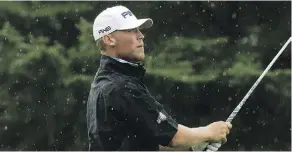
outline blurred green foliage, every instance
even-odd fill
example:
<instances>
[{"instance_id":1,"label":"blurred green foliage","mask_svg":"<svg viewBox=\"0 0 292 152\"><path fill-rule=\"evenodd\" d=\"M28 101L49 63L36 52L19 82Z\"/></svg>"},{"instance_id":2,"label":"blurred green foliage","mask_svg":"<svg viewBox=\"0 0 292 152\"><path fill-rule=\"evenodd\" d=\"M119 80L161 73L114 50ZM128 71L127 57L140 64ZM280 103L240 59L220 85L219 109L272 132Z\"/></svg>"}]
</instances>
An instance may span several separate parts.
<instances>
[{"instance_id":1,"label":"blurred green foliage","mask_svg":"<svg viewBox=\"0 0 292 152\"><path fill-rule=\"evenodd\" d=\"M205 2L201 1L193 2L128 2L48 2L44 1L20 2L7 2L0 2L0 138L0 150L87 150L86 103L90 85L99 66L100 53L96 48L92 35L92 24L95 17L101 10L113 5L121 4L130 8L137 17L151 17L154 21L153 27L144 31L146 36L146 56L145 64L147 68L146 83L153 94L168 110L178 122L191 126L200 126L219 120L225 120L283 45L291 35L291 2L225 2L213 1ZM233 123L234 127L226 144L219 150L291 150L291 44L281 56L253 93Z\"/></svg>"}]
</instances>

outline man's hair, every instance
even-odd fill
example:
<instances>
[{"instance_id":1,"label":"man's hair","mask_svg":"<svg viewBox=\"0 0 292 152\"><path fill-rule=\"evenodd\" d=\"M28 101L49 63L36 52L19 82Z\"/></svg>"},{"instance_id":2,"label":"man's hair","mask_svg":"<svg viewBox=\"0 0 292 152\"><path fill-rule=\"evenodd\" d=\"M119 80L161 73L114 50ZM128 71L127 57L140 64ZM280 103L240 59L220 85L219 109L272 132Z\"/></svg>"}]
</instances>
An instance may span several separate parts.
<instances>
[{"instance_id":1,"label":"man's hair","mask_svg":"<svg viewBox=\"0 0 292 152\"><path fill-rule=\"evenodd\" d=\"M97 40L96 41L96 46L98 49L99 50L102 52L105 52L106 51L106 47L102 38L101 38Z\"/></svg>"}]
</instances>

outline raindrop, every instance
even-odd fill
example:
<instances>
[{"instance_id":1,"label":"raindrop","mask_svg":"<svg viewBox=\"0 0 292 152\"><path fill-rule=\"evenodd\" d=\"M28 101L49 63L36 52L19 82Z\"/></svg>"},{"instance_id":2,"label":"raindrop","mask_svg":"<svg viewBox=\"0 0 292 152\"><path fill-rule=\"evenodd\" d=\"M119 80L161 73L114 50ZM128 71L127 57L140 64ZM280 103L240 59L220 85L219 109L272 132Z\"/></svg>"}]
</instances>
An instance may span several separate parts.
<instances>
[{"instance_id":1,"label":"raindrop","mask_svg":"<svg viewBox=\"0 0 292 152\"><path fill-rule=\"evenodd\" d=\"M210 4L211 8L214 8L216 6L214 5L216 4L212 3Z\"/></svg>"},{"instance_id":2,"label":"raindrop","mask_svg":"<svg viewBox=\"0 0 292 152\"><path fill-rule=\"evenodd\" d=\"M82 68L82 72L86 72L86 68Z\"/></svg>"},{"instance_id":3,"label":"raindrop","mask_svg":"<svg viewBox=\"0 0 292 152\"><path fill-rule=\"evenodd\" d=\"M61 28L61 24L60 23L56 23L55 25L55 29L58 30L62 29Z\"/></svg>"},{"instance_id":4,"label":"raindrop","mask_svg":"<svg viewBox=\"0 0 292 152\"><path fill-rule=\"evenodd\" d=\"M232 97L228 97L228 101L231 101L232 99Z\"/></svg>"},{"instance_id":5,"label":"raindrop","mask_svg":"<svg viewBox=\"0 0 292 152\"><path fill-rule=\"evenodd\" d=\"M236 19L237 15L235 12L232 14L232 19Z\"/></svg>"},{"instance_id":6,"label":"raindrop","mask_svg":"<svg viewBox=\"0 0 292 152\"><path fill-rule=\"evenodd\" d=\"M4 130L8 130L8 127L6 126L5 125Z\"/></svg>"},{"instance_id":7,"label":"raindrop","mask_svg":"<svg viewBox=\"0 0 292 152\"><path fill-rule=\"evenodd\" d=\"M277 143L279 141L277 137L275 138L274 139L274 143Z\"/></svg>"}]
</instances>

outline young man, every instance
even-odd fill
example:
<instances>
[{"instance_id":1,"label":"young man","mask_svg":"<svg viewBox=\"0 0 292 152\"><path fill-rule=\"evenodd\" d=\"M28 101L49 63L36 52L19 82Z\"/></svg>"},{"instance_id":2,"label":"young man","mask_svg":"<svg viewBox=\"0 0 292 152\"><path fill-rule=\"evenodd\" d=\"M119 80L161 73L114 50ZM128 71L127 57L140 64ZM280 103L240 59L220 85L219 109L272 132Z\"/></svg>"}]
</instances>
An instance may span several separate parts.
<instances>
[{"instance_id":1,"label":"young man","mask_svg":"<svg viewBox=\"0 0 292 152\"><path fill-rule=\"evenodd\" d=\"M227 141L226 137L232 127L231 124L221 121L215 122L207 126L195 128L190 128L178 123L165 111L163 106L154 99L149 92L143 81L145 70L141 62L144 60L144 46L143 42L144 36L139 29L151 27L153 23L152 19L137 19L130 10L123 6L116 6L107 9L102 12L96 17L93 27L93 35L96 42L100 47L101 55L100 66L93 81L88 99L87 112L88 133L90 150L113 151L121 150L122 151L135 151L176 150L189 150L191 146L198 145L209 142L219 142L224 143Z\"/></svg>"}]
</instances>

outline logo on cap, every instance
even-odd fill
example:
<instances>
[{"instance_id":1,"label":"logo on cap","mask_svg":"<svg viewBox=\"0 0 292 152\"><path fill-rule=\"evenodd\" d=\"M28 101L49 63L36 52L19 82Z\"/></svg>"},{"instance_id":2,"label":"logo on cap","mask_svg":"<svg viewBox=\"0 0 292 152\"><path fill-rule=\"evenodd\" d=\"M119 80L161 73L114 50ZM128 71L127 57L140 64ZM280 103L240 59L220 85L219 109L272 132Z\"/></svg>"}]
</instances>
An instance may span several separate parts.
<instances>
[{"instance_id":1,"label":"logo on cap","mask_svg":"<svg viewBox=\"0 0 292 152\"><path fill-rule=\"evenodd\" d=\"M112 29L110 28L112 27L108 26L104 29L99 30L99 34L106 32Z\"/></svg>"},{"instance_id":2,"label":"logo on cap","mask_svg":"<svg viewBox=\"0 0 292 152\"><path fill-rule=\"evenodd\" d=\"M125 19L127 15L132 16L133 15L131 11L125 11L127 12L124 12L121 14Z\"/></svg>"}]
</instances>

